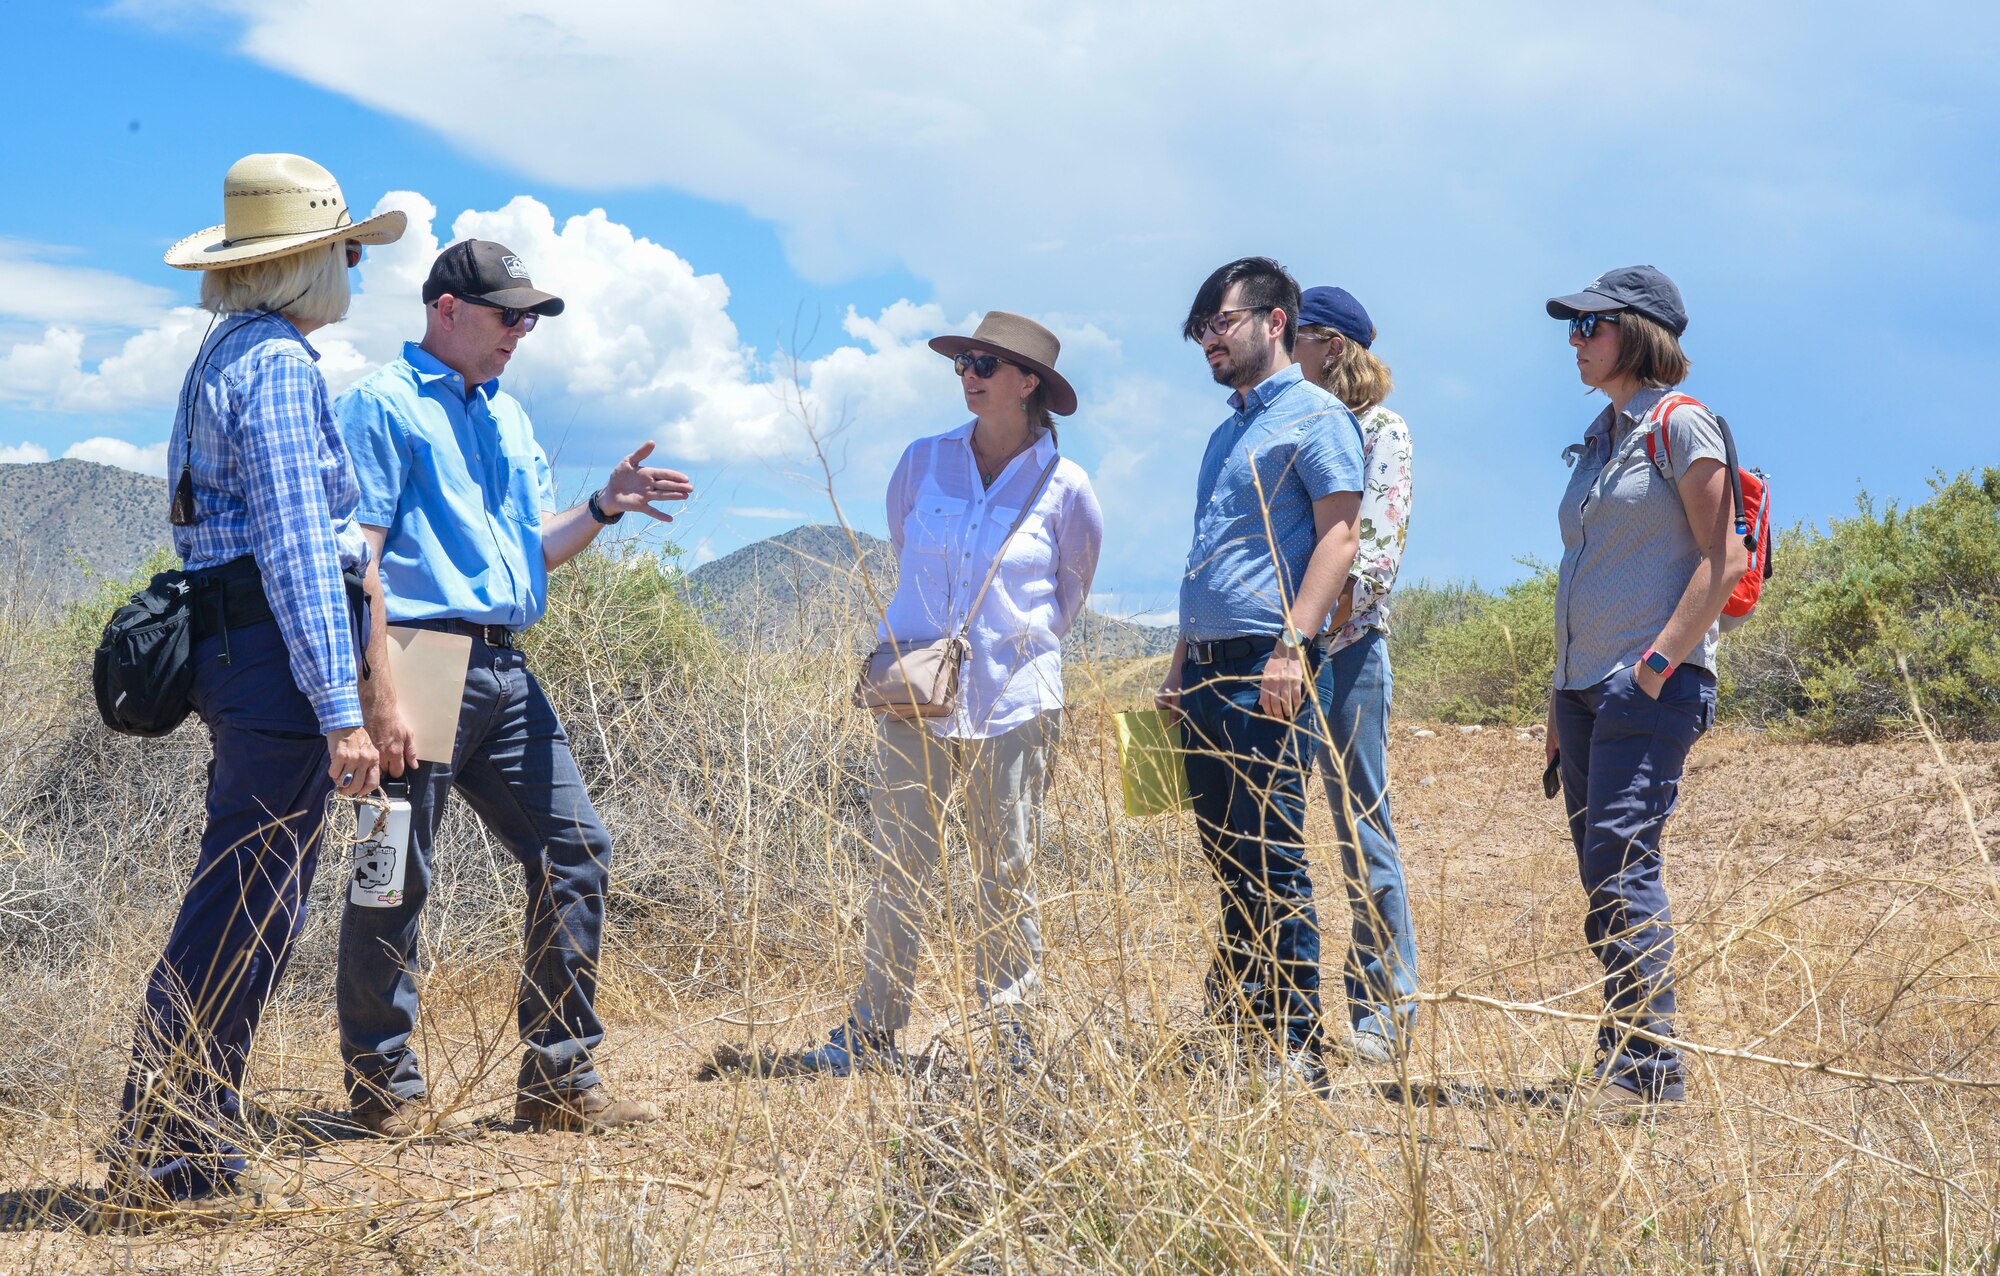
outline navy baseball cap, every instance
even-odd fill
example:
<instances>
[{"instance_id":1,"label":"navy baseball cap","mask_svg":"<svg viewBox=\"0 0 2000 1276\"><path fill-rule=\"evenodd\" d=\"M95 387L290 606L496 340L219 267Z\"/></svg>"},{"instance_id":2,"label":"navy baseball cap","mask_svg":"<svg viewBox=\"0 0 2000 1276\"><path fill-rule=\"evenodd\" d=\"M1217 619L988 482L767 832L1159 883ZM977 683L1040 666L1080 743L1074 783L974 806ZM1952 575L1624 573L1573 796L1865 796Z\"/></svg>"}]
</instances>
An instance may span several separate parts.
<instances>
[{"instance_id":1,"label":"navy baseball cap","mask_svg":"<svg viewBox=\"0 0 2000 1276\"><path fill-rule=\"evenodd\" d=\"M1678 287L1656 267L1641 265L1606 272L1578 293L1550 299L1546 304L1547 314L1558 319L1572 319L1581 314L1632 310L1663 325L1677 337L1684 333L1688 320Z\"/></svg>"},{"instance_id":2,"label":"navy baseball cap","mask_svg":"<svg viewBox=\"0 0 2000 1276\"><path fill-rule=\"evenodd\" d=\"M1366 348L1371 346L1377 331L1361 303L1343 288L1321 286L1306 289L1301 295L1298 323L1331 328Z\"/></svg>"}]
</instances>

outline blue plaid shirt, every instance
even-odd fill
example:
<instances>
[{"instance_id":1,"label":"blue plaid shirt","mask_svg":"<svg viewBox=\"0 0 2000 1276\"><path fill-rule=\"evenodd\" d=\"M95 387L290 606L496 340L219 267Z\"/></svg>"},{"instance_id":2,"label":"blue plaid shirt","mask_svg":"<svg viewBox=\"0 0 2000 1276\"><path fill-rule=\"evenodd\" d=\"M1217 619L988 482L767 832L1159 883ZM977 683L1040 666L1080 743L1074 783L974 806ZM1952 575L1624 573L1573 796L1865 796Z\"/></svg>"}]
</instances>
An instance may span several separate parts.
<instances>
[{"instance_id":1,"label":"blue plaid shirt","mask_svg":"<svg viewBox=\"0 0 2000 1276\"><path fill-rule=\"evenodd\" d=\"M1364 448L1359 423L1339 399L1306 379L1294 363L1245 393L1232 393L1228 401L1235 412L1213 432L1198 474L1194 534L1180 595L1180 636L1198 641L1281 633L1287 610L1318 541L1312 503L1333 493L1363 491ZM1315 633L1326 618L1297 617L1300 628Z\"/></svg>"},{"instance_id":2,"label":"blue plaid shirt","mask_svg":"<svg viewBox=\"0 0 2000 1276\"><path fill-rule=\"evenodd\" d=\"M168 449L169 490L180 474L191 398L195 525L172 528L174 548L189 570L214 567L249 554L258 562L267 597L289 653L294 680L315 711L322 732L361 725L355 648L341 569L366 563L368 550L354 516L360 493L344 443L331 413L327 386L316 366L318 355L293 325L278 315L223 315L196 361L201 383L184 393Z\"/></svg>"}]
</instances>

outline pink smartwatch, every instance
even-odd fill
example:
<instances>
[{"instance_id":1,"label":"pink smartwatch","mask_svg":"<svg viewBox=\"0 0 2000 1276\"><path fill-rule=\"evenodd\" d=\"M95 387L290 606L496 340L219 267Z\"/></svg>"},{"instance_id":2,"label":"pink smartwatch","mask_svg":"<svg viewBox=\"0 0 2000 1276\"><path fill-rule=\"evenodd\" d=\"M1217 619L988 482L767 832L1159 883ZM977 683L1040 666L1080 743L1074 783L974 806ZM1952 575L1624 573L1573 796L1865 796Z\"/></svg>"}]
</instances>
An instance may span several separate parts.
<instances>
[{"instance_id":1,"label":"pink smartwatch","mask_svg":"<svg viewBox=\"0 0 2000 1276\"><path fill-rule=\"evenodd\" d=\"M1640 662L1664 678L1670 675L1674 667L1673 663L1663 654L1655 649L1649 649Z\"/></svg>"}]
</instances>

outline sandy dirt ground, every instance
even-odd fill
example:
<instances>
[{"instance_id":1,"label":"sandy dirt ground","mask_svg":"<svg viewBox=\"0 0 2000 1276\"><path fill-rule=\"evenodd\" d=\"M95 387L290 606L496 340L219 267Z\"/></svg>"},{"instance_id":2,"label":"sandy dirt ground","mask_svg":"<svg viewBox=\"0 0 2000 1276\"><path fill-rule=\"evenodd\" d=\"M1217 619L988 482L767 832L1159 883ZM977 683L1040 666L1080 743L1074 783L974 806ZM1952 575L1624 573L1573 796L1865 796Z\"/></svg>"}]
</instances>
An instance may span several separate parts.
<instances>
[{"instance_id":1,"label":"sandy dirt ground","mask_svg":"<svg viewBox=\"0 0 2000 1276\"><path fill-rule=\"evenodd\" d=\"M1735 1268L1818 1229L1820 1255L1865 1254L1873 1226L1893 1270L1995 1235L2000 1099L1991 1088L1887 1084L1828 1073L1939 1074L1994 1082L1996 879L1977 849L2000 846L2000 746L1949 746L1949 773L1922 741L1840 749L1720 730L1697 752L1668 841L1669 886L1680 932L1681 1034L1694 1042L1780 1062L1694 1054L1687 1109L1633 1129L1570 1121L1559 1106L1567 1078L1590 1057L1595 966L1581 948L1581 894L1556 804L1540 798L1541 741L1529 731L1395 726L1392 798L1416 909L1426 1006L1405 1069L1336 1068L1329 1099L1267 1097L1238 1070L1187 1065L1214 896L1185 830L1164 821L1116 824L1129 846L1099 856L1070 840L1044 874L1049 937L1043 1079L995 1080L977 1030L956 1024L951 972L927 964L912 1047L930 1058L930 1073L845 1080L752 1078L729 1062L806 1044L841 1019L857 955L851 941L817 972L784 965L702 999L663 990L641 940L614 935L606 969L607 1071L618 1090L658 1104L660 1121L609 1137L526 1134L509 1122L511 988L501 973L432 982L423 1051L439 1097L482 1118L466 1135L391 1145L343 1130L330 1013L290 1001L260 1041L252 1092L266 1119L268 1165L294 1176L294 1192L234 1218L178 1217L148 1231L90 1235L88 1197L104 1172L93 1151L111 1121L110 1095L71 1110L6 1114L0 1272L494 1272L859 1269L1089 1269L1114 1250L1008 1251L1007 1227L1042 1227L1027 1216L946 1229L908 1204L942 1162L923 1150L978 1141L952 1124L1004 1106L995 1128L1027 1130L1022 1173L1055 1183L1068 1173L1042 1105L1077 1108L1061 1117L1080 1146L1129 1137L1134 1180L1174 1174L1142 1158L1181 1156L1186 1173L1225 1143L1251 1165L1275 1147L1317 1227L1346 1229L1355 1251L1422 1268L1592 1269L1591 1243L1608 1244L1604 1265ZM1051 814L1086 826L1088 755L1074 754ZM1322 878L1332 1007L1345 922L1336 883ZM1923 1218L1890 1246L1880 1218ZM897 1249L882 1240L897 1228L935 1229ZM1281 1254L1250 1249L1244 1266L1286 1266ZM1046 1208L1091 1212L1051 1187Z\"/></svg>"}]
</instances>

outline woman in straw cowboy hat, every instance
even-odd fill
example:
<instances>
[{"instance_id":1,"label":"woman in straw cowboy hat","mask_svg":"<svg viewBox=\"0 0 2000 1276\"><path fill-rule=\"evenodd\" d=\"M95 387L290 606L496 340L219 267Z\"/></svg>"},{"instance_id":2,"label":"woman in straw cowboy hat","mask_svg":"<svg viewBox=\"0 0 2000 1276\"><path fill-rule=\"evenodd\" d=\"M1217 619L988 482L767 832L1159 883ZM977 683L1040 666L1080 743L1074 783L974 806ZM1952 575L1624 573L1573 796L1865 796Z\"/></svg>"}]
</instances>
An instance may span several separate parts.
<instances>
[{"instance_id":1,"label":"woman in straw cowboy hat","mask_svg":"<svg viewBox=\"0 0 2000 1276\"><path fill-rule=\"evenodd\" d=\"M323 809L331 790L352 796L371 790L378 781L377 753L365 730L356 690L368 592L380 598L355 514L358 490L308 335L344 317L350 300L348 275L366 245L394 242L405 229L401 211L354 221L334 176L308 159L279 154L247 156L231 167L224 181L224 223L181 240L164 255L169 266L202 271L201 303L216 316L183 385L168 456L174 545L195 587L192 707L208 728L213 749L199 857L165 950L147 982L107 1194L115 1208L143 1211L169 1202L273 1187L231 1141L239 1116L238 1088L261 1011L287 964L319 853Z\"/></svg>"},{"instance_id":2,"label":"woman in straw cowboy hat","mask_svg":"<svg viewBox=\"0 0 2000 1276\"><path fill-rule=\"evenodd\" d=\"M1085 470L1058 454L1052 416L1075 412L1076 392L1054 368L1060 343L1045 327L1017 315L991 311L972 335L935 337L930 348L952 359L971 420L955 429L911 443L893 472L887 490L888 524L898 555L899 584L878 628L878 641L928 640L963 631L970 642L954 713L916 721L882 713L876 723L878 768L870 800L877 828L875 881L866 912L865 973L849 1019L825 1044L792 1058L791 1069L841 1074L895 1060L894 1037L909 1020L919 917L940 864L949 810L960 811L978 883L972 906L971 971L980 1008L1001 1011L991 1021L1012 1061L1024 1064L1031 1048L1023 1024L1011 1013L1036 987L1042 948L1030 862L1041 832L1041 807L1064 700L1059 644L1088 597L1102 538L1102 516Z\"/></svg>"}]
</instances>

